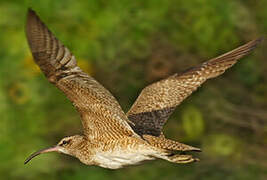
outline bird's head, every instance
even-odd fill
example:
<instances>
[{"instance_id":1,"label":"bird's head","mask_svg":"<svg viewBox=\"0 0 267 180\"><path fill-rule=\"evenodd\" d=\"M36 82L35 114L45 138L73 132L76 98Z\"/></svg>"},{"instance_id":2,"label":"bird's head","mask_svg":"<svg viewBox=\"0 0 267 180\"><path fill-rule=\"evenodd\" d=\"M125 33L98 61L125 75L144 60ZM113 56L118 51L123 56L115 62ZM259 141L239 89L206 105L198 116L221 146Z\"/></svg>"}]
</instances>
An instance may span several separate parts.
<instances>
[{"instance_id":1,"label":"bird's head","mask_svg":"<svg viewBox=\"0 0 267 180\"><path fill-rule=\"evenodd\" d=\"M74 156L76 156L76 152L78 152L81 147L82 144L85 140L83 136L79 135L76 135L72 136L66 137L61 140L60 141L57 145L53 146L48 148L42 149L33 153L25 160L24 164L28 163L31 159L41 154L49 152L57 152L66 154Z\"/></svg>"}]
</instances>

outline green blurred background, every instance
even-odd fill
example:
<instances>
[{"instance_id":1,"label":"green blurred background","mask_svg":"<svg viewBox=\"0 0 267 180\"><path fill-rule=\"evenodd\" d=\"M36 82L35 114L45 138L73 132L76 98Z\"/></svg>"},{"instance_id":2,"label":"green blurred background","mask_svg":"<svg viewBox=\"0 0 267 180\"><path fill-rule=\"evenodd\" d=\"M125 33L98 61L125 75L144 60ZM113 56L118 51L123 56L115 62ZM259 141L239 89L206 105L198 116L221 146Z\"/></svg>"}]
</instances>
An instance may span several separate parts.
<instances>
[{"instance_id":1,"label":"green blurred background","mask_svg":"<svg viewBox=\"0 0 267 180\"><path fill-rule=\"evenodd\" d=\"M186 69L225 52L267 33L267 0L190 0L186 1L170 0L94 0L88 1L66 0L0 0L0 161L0 179L40 179L65 180L98 179L189 179L222 180L243 179L267 179L267 66L266 41L250 55L244 58L222 76L207 82L195 93L179 106L168 122L164 129L167 137L202 148L203 152L195 155L202 159L199 163L180 165L158 160L118 170L110 170L82 165L77 159L65 155L54 153L39 156L27 165L22 164L26 157L35 150L56 144L62 137L81 133L81 125L78 114L64 95L47 81L33 61L26 40L24 30L27 8L32 7L55 34L75 54L81 68L93 76L115 95L124 110L128 110L143 87L157 80Z\"/></svg>"}]
</instances>

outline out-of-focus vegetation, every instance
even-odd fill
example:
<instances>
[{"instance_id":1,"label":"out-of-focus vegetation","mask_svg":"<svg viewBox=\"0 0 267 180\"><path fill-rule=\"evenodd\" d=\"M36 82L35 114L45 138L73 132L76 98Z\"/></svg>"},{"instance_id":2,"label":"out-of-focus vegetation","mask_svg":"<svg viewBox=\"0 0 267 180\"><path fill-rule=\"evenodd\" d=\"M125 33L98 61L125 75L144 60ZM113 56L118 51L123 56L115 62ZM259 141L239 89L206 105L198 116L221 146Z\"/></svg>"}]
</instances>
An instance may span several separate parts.
<instances>
[{"instance_id":1,"label":"out-of-focus vegetation","mask_svg":"<svg viewBox=\"0 0 267 180\"><path fill-rule=\"evenodd\" d=\"M222 76L206 83L195 93L179 106L168 122L164 130L167 137L202 148L203 152L195 155L201 159L200 163L179 165L159 160L115 171L86 166L71 157L54 153L40 156L27 165L23 165L24 159L35 150L55 144L62 137L82 132L79 116L65 96L47 81L33 61L26 40L24 30L26 12L28 7L32 7L62 42L71 49L76 56L81 68L93 76L112 92L119 101L124 110L128 110L143 87L152 82L200 63L234 48L248 41L267 33L267 1L242 0L190 0L186 1L170 0L108 0L77 1L73 0L30 0L0 0L0 166L0 179L64 179L68 180L93 179L163 179L228 179L267 179L267 65L266 42L256 49L253 54L246 57Z\"/></svg>"}]
</instances>

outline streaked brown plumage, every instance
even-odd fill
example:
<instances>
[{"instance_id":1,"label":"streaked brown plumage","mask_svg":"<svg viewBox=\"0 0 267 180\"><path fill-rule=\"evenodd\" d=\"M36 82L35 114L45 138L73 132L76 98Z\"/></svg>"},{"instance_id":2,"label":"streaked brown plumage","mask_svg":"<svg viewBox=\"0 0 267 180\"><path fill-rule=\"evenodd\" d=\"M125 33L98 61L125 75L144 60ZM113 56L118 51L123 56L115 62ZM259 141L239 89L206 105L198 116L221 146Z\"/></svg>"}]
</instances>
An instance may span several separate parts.
<instances>
[{"instance_id":1,"label":"streaked brown plumage","mask_svg":"<svg viewBox=\"0 0 267 180\"><path fill-rule=\"evenodd\" d=\"M178 105L204 82L208 79L215 77L221 74L227 69L237 62L237 60L246 55L255 48L261 39L254 40L232 51L204 63L199 66L186 71L180 74L176 74L168 78L147 86L141 93L129 111L125 114L112 94L94 79L85 73L77 66L75 57L71 53L48 29L35 13L35 12L29 9L28 13L26 27L26 33L29 45L34 59L49 81L64 92L77 109L81 116L84 134L67 137L62 139L57 145L50 148L44 149L32 154L25 162L26 163L39 154L54 151L65 153L76 157L82 162L88 165L96 165L107 168L116 169L127 165L136 164L142 161L158 158L164 159L176 163L184 163L193 162L199 160L189 155L183 155L176 153L180 151L200 151L200 149L164 138L162 128L170 115Z\"/></svg>"}]
</instances>

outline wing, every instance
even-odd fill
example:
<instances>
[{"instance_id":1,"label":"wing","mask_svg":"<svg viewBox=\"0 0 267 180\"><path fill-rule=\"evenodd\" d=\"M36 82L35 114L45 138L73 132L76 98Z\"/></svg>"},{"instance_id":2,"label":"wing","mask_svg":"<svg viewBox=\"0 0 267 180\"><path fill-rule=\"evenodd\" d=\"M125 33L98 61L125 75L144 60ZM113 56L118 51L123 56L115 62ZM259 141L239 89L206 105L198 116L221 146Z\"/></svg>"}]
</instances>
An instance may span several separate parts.
<instances>
[{"instance_id":1,"label":"wing","mask_svg":"<svg viewBox=\"0 0 267 180\"><path fill-rule=\"evenodd\" d=\"M49 81L64 92L80 113L84 130L84 134L88 137L99 138L118 138L121 136L130 136L135 134L127 122L128 120L117 101L108 90L107 90L95 80L80 69L76 64L76 59L71 53L51 32L33 11L29 10L28 12L26 28L26 33L29 45L34 59Z\"/></svg>"},{"instance_id":2,"label":"wing","mask_svg":"<svg viewBox=\"0 0 267 180\"><path fill-rule=\"evenodd\" d=\"M143 89L139 96L131 108L127 113L128 119L136 125L132 126L132 127L137 134L142 135L147 134L156 136L160 135L164 124L177 106L203 83L208 79L213 78L225 72L225 70L229 68L235 64L237 60L246 55L254 49L262 40L261 38L249 42L242 46L220 56L205 62L198 66L190 69L180 74L175 74L166 79L157 82L150 85Z\"/></svg>"}]
</instances>

